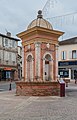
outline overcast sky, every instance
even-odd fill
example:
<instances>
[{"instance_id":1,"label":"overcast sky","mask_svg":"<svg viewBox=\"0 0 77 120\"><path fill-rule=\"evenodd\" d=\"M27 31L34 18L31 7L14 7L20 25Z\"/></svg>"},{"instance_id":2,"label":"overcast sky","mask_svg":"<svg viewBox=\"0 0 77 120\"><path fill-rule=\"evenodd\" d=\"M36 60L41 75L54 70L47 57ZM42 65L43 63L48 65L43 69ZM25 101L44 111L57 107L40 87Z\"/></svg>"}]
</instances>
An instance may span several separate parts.
<instances>
[{"instance_id":1,"label":"overcast sky","mask_svg":"<svg viewBox=\"0 0 77 120\"><path fill-rule=\"evenodd\" d=\"M27 29L27 27L31 21L37 17L37 12L40 8L41 10L43 9L44 18L49 18L62 15L72 13L77 11L77 1L75 0L50 0L52 1L48 3L50 4L47 4L45 3L48 1L46 0L0 0L0 33L6 34L6 30L12 33L13 37L14 36L18 33ZM72 36L77 36L77 24L76 17L77 19L77 14L74 14L76 15L61 17L63 18L56 18L52 20L53 19L48 19L51 23L52 24L54 29L56 29L61 30L65 32L64 39L67 38L74 37ZM46 4L46 6L44 5Z\"/></svg>"}]
</instances>

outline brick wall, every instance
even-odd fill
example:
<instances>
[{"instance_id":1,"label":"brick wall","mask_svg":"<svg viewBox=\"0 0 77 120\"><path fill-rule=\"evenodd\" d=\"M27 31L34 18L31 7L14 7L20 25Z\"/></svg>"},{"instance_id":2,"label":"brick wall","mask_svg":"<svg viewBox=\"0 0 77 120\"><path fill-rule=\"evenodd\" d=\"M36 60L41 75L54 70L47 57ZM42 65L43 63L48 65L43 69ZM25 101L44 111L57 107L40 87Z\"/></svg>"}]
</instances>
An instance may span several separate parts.
<instances>
[{"instance_id":1,"label":"brick wall","mask_svg":"<svg viewBox=\"0 0 77 120\"><path fill-rule=\"evenodd\" d=\"M60 96L60 87L59 83L55 81L51 82L27 82L20 81L16 82L16 95L29 96Z\"/></svg>"}]
</instances>

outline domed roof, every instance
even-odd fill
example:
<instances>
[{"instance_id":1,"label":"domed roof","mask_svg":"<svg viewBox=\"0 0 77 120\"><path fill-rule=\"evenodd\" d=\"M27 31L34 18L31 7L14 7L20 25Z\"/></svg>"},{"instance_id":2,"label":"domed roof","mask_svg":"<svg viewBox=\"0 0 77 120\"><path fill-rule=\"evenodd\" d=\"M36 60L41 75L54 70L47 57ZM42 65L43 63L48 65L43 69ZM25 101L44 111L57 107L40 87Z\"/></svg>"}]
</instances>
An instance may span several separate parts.
<instances>
[{"instance_id":1,"label":"domed roof","mask_svg":"<svg viewBox=\"0 0 77 120\"><path fill-rule=\"evenodd\" d=\"M42 12L40 9L38 12L37 19L33 20L28 26L27 29L30 29L36 26L43 27L44 28L53 29L52 26L47 20L43 19Z\"/></svg>"}]
</instances>

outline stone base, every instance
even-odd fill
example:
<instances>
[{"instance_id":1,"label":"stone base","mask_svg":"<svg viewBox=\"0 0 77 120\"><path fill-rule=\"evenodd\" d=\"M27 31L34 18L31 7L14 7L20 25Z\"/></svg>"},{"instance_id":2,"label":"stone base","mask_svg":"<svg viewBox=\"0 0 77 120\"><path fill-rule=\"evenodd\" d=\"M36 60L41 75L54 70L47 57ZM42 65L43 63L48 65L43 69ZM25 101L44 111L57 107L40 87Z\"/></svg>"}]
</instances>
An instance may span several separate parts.
<instances>
[{"instance_id":1,"label":"stone base","mask_svg":"<svg viewBox=\"0 0 77 120\"><path fill-rule=\"evenodd\" d=\"M60 96L60 85L57 81L49 82L29 82L17 81L16 84L16 95L29 96Z\"/></svg>"}]
</instances>

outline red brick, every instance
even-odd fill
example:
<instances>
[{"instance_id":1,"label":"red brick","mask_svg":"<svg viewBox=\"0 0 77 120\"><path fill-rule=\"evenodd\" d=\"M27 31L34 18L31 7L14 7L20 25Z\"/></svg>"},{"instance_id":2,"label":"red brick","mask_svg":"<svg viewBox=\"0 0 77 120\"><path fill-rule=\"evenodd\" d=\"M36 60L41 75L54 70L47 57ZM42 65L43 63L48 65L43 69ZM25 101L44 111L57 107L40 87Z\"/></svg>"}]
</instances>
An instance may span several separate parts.
<instances>
[{"instance_id":1,"label":"red brick","mask_svg":"<svg viewBox=\"0 0 77 120\"><path fill-rule=\"evenodd\" d=\"M29 82L31 83L27 82L23 82L20 81L16 82L16 94L19 95L34 96L57 96L55 95L59 96L60 94L60 87L59 83L55 81L56 82L37 82L39 83L35 82Z\"/></svg>"}]
</instances>

